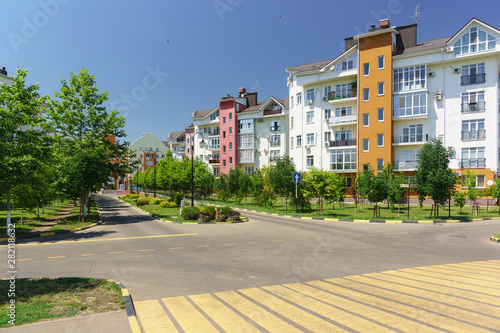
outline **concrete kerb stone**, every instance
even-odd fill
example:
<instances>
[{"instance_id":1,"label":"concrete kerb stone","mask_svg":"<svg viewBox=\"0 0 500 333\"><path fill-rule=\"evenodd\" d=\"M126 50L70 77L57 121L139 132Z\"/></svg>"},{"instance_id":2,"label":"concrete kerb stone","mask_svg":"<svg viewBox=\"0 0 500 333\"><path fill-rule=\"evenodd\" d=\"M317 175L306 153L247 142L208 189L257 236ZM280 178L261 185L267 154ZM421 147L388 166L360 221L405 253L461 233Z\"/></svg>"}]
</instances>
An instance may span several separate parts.
<instances>
[{"instance_id":1,"label":"concrete kerb stone","mask_svg":"<svg viewBox=\"0 0 500 333\"><path fill-rule=\"evenodd\" d=\"M126 312L131 329L133 333L141 333L143 332L139 323L135 310L132 297L128 291L128 289L122 284L116 281L109 279L107 281L116 283L120 288L121 290L122 296L125 302L126 308Z\"/></svg>"},{"instance_id":2,"label":"concrete kerb stone","mask_svg":"<svg viewBox=\"0 0 500 333\"><path fill-rule=\"evenodd\" d=\"M491 236L490 239L490 241L500 243L500 238L497 238L493 236Z\"/></svg>"}]
</instances>

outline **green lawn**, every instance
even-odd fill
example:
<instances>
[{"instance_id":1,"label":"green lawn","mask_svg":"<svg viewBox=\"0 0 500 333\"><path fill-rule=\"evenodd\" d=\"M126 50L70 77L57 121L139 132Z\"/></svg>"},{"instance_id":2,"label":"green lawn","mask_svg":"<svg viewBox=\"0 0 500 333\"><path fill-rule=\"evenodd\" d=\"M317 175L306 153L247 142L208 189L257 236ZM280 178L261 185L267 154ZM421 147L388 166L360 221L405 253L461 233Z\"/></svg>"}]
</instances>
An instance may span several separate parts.
<instances>
[{"instance_id":1,"label":"green lawn","mask_svg":"<svg viewBox=\"0 0 500 333\"><path fill-rule=\"evenodd\" d=\"M12 286L8 280L0 280L1 292L0 297L0 327L11 327L10 319L8 315L11 299L15 299L15 322L16 326L23 324L31 323L46 319L52 319L87 314L119 310L125 308L125 303L122 297L120 288L116 283L105 280L99 280L92 278L63 278L59 279L22 279L16 280L14 289L10 289ZM9 296L8 290L15 290L15 295Z\"/></svg>"},{"instance_id":2,"label":"green lawn","mask_svg":"<svg viewBox=\"0 0 500 333\"><path fill-rule=\"evenodd\" d=\"M88 215L84 222L78 222L79 214L79 210L80 208L78 202L75 206L71 212L70 216L58 222L59 223L48 231L66 230L70 230L79 228L87 226L94 223L98 223L100 220L100 216L95 203L95 198L91 196L90 200L91 204L91 208L90 215Z\"/></svg>"},{"instance_id":3,"label":"green lawn","mask_svg":"<svg viewBox=\"0 0 500 333\"><path fill-rule=\"evenodd\" d=\"M493 236L494 237L498 239L500 239L500 233L498 233Z\"/></svg>"}]
</instances>

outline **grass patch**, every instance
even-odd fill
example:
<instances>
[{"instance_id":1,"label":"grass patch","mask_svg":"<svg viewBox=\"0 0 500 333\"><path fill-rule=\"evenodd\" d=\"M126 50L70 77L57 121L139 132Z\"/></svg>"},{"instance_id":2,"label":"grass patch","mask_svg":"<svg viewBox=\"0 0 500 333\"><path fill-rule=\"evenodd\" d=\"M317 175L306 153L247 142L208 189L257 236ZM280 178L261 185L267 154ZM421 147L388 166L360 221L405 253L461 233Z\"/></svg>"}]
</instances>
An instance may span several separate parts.
<instances>
[{"instance_id":1,"label":"grass patch","mask_svg":"<svg viewBox=\"0 0 500 333\"><path fill-rule=\"evenodd\" d=\"M62 201L57 201L50 204L49 209L45 208L42 214L42 208L40 208L40 217L38 220L36 210L31 212L24 210L23 214L23 218L24 224L20 224L21 209L19 209L11 210L11 221L16 224L16 233L17 235L30 233L32 229L40 226L44 223L49 221L53 217L57 215L66 207L73 202L70 200L66 200ZM5 203L0 203L0 234L6 235L6 218L7 214L6 207Z\"/></svg>"},{"instance_id":2,"label":"grass patch","mask_svg":"<svg viewBox=\"0 0 500 333\"><path fill-rule=\"evenodd\" d=\"M500 239L500 233L496 233L498 234L493 235L494 238Z\"/></svg>"},{"instance_id":3,"label":"grass patch","mask_svg":"<svg viewBox=\"0 0 500 333\"><path fill-rule=\"evenodd\" d=\"M121 289L116 283L105 280L100 280L92 278L64 278L60 279L24 279L16 280L15 291L15 315L15 325L20 325L44 320L88 314L120 310L125 308L125 302L121 294ZM7 322L11 319L7 315L10 302L7 291L10 285L9 280L0 280L0 287L4 292L0 294L0 312L4 314L0 318L0 327L8 327L13 326Z\"/></svg>"},{"instance_id":4,"label":"grass patch","mask_svg":"<svg viewBox=\"0 0 500 333\"><path fill-rule=\"evenodd\" d=\"M84 222L78 222L80 207L78 202L69 214L71 215L59 221L58 221L57 225L49 229L50 231L65 230L70 230L87 226L94 223L98 223L100 221L100 217L95 201L95 197L90 197L91 208L90 215L87 216Z\"/></svg>"}]
</instances>

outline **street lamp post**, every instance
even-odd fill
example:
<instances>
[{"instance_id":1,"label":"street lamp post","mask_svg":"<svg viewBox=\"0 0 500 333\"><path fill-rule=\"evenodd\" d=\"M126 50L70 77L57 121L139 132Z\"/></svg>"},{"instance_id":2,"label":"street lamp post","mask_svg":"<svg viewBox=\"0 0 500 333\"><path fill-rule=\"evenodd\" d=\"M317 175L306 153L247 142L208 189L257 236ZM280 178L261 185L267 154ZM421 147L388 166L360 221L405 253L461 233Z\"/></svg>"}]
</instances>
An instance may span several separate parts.
<instances>
[{"instance_id":1,"label":"street lamp post","mask_svg":"<svg viewBox=\"0 0 500 333\"><path fill-rule=\"evenodd\" d=\"M194 206L194 144L193 140L194 140L196 134L197 134L201 135L202 139L200 143L200 147L202 148L206 145L204 141L203 135L200 131L196 131L192 133L194 134L191 138L191 157L192 162L191 177L191 195L192 199L191 202L191 206Z\"/></svg>"},{"instance_id":2,"label":"street lamp post","mask_svg":"<svg viewBox=\"0 0 500 333\"><path fill-rule=\"evenodd\" d=\"M153 165L154 173L154 196L156 199L156 152L154 155L154 167Z\"/></svg>"}]
</instances>

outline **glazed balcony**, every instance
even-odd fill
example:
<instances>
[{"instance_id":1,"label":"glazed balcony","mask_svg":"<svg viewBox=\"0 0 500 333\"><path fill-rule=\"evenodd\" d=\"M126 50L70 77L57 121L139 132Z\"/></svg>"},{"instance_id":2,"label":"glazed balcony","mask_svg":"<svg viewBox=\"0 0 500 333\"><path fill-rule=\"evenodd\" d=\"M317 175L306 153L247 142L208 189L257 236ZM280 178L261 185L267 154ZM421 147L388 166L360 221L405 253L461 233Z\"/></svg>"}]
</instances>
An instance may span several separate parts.
<instances>
[{"instance_id":1,"label":"glazed balcony","mask_svg":"<svg viewBox=\"0 0 500 333\"><path fill-rule=\"evenodd\" d=\"M329 141L329 147L339 147L352 146L356 146L356 139L346 139L342 140L333 140Z\"/></svg>"},{"instance_id":2,"label":"glazed balcony","mask_svg":"<svg viewBox=\"0 0 500 333\"><path fill-rule=\"evenodd\" d=\"M418 161L416 160L412 161L394 161L393 164L393 169L399 171L413 171L417 169L418 165Z\"/></svg>"}]
</instances>

